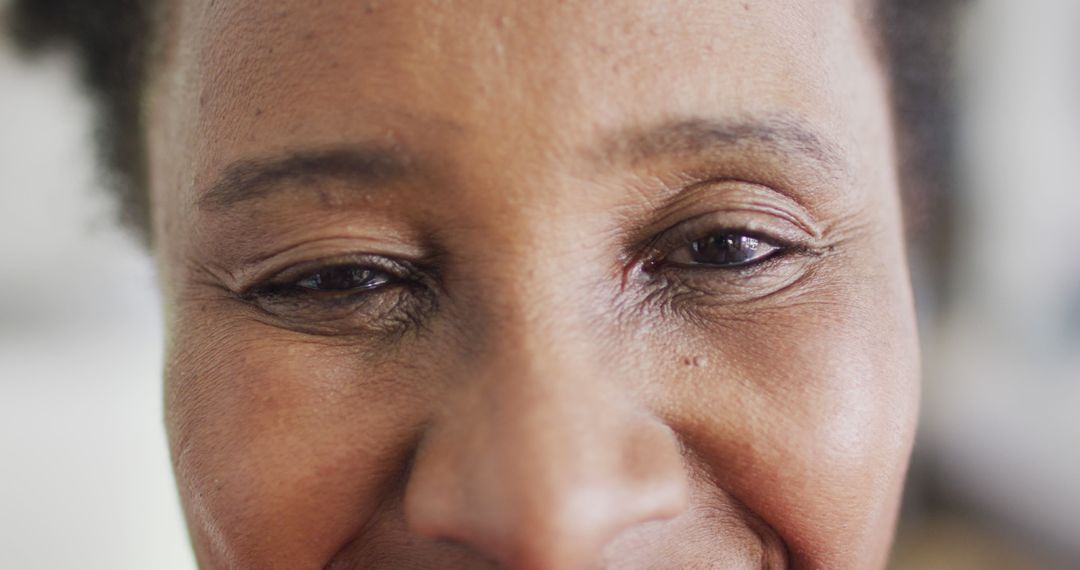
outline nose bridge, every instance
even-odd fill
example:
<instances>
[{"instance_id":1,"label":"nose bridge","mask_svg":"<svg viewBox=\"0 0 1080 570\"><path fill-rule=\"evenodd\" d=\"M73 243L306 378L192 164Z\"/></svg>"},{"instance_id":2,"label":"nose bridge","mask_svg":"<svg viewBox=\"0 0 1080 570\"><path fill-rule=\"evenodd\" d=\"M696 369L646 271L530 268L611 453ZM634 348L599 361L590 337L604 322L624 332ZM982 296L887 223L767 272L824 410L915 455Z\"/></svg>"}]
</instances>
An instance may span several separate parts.
<instances>
[{"instance_id":1,"label":"nose bridge","mask_svg":"<svg viewBox=\"0 0 1080 570\"><path fill-rule=\"evenodd\" d=\"M676 515L683 507L686 492L682 462L675 439L667 428L643 411L623 393L617 368L606 363L598 347L573 331L582 329L584 316L564 309L543 311L528 302L503 301L494 321L478 328L477 346L449 374L450 396L420 445L406 495L406 513L414 530L425 535L459 541L510 567L571 568L595 559L605 543L631 525ZM524 284L522 292L533 293L519 298L534 299L542 293Z\"/></svg>"},{"instance_id":2,"label":"nose bridge","mask_svg":"<svg viewBox=\"0 0 1080 570\"><path fill-rule=\"evenodd\" d=\"M452 285L457 312L456 325L469 342L470 374L486 370L496 377L508 373L538 379L587 374L602 356L598 354L603 312L601 296L603 276L597 274L597 248L583 247L581 242L590 239L565 221L567 205L554 206L532 216L511 212L491 217L473 231L468 240L471 247L479 250L478 255L462 261Z\"/></svg>"},{"instance_id":3,"label":"nose bridge","mask_svg":"<svg viewBox=\"0 0 1080 570\"><path fill-rule=\"evenodd\" d=\"M478 324L477 351L458 370L454 384L462 389L460 411L447 420L463 439L476 438L478 445L463 448L461 459L477 482L488 480L481 488L498 495L500 505L513 505L513 516L530 525L566 525L584 520L576 510L581 509L591 487L608 484L624 472L629 428L639 419L632 402L620 391L625 379L606 360L601 344L595 341L604 335L585 307L577 306L586 276L575 274L569 263L559 263L558 245L549 244L501 265L519 267L517 274L509 273L503 286L487 295L486 309L477 307L475 314L486 322Z\"/></svg>"}]
</instances>

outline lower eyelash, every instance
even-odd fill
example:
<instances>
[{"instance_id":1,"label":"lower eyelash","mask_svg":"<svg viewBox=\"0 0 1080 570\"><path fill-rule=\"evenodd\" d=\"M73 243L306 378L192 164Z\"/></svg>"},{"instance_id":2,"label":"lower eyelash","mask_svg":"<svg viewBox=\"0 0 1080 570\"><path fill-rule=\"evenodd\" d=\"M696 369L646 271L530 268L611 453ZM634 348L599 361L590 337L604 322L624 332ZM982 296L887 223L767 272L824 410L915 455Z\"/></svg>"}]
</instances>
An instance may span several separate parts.
<instances>
[{"instance_id":1,"label":"lower eyelash","mask_svg":"<svg viewBox=\"0 0 1080 570\"><path fill-rule=\"evenodd\" d=\"M769 297L800 280L805 271L799 268L799 258L808 251L804 248L795 246L778 250L761 261L739 267L718 268L705 266L696 267L676 266L658 267L650 275L647 298L652 305L658 303L679 314L693 315L697 318L708 318L706 313L700 313L704 309L732 306Z\"/></svg>"}]
</instances>

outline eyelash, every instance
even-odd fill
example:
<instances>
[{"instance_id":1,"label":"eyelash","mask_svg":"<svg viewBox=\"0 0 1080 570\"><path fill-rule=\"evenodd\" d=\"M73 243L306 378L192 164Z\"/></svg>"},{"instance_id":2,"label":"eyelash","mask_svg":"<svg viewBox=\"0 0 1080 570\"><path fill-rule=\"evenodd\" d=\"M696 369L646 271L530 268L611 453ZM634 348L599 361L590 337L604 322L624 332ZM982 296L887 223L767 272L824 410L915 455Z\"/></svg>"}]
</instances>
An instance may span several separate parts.
<instances>
[{"instance_id":1,"label":"eyelash","mask_svg":"<svg viewBox=\"0 0 1080 570\"><path fill-rule=\"evenodd\" d=\"M367 256L357 256L353 258L334 258L309 262L288 268L268 278L262 280L239 293L240 297L246 299L287 299L310 294L315 292L301 285L302 282L334 269L339 268L357 268L373 272L377 271L390 275L381 268L371 266Z\"/></svg>"},{"instance_id":2,"label":"eyelash","mask_svg":"<svg viewBox=\"0 0 1080 570\"><path fill-rule=\"evenodd\" d=\"M738 228L719 228L703 234L687 234L676 237L673 246L669 238L667 245L655 240L651 248L656 255L644 263L643 269L649 273L669 268L690 271L701 271L746 272L798 250L798 246L762 233ZM701 254L699 245L703 242L724 240L725 245L735 245L727 242L733 238L738 239L738 250L748 244L753 250L762 247L768 248L767 252L748 260L717 263L672 260L673 256L688 249L697 254Z\"/></svg>"},{"instance_id":3,"label":"eyelash","mask_svg":"<svg viewBox=\"0 0 1080 570\"><path fill-rule=\"evenodd\" d=\"M241 300L292 328L318 334L332 334L351 331L399 333L414 327L434 305L433 286L422 269L410 263L374 255L351 255L324 259L289 267L237 294ZM381 281L376 286L336 290L320 290L305 286L302 282L335 270L361 271Z\"/></svg>"},{"instance_id":4,"label":"eyelash","mask_svg":"<svg viewBox=\"0 0 1080 570\"><path fill-rule=\"evenodd\" d=\"M659 233L640 249L636 258L639 262L639 266L646 274L664 271L699 272L736 276L757 271L790 255L810 252L809 246L798 241L791 231L775 232L760 228L759 224L732 223L717 219L717 214L709 214L680 222ZM673 259L680 252L684 252L707 240L720 241L734 237L741 244L752 242L754 246L768 248L767 252L755 258L742 262L720 263L704 263Z\"/></svg>"},{"instance_id":5,"label":"eyelash","mask_svg":"<svg viewBox=\"0 0 1080 570\"><path fill-rule=\"evenodd\" d=\"M293 298L306 295L344 295L371 292L400 283L399 279L379 269L357 264L333 263L322 267L316 268L295 279L282 282L273 282L258 286L247 295L261 297ZM367 284L350 289L329 289L321 291L312 286L305 285L304 282L314 279L320 280L329 273L341 270L360 271L370 274L365 281L377 281L377 284Z\"/></svg>"},{"instance_id":6,"label":"eyelash","mask_svg":"<svg viewBox=\"0 0 1080 570\"><path fill-rule=\"evenodd\" d=\"M800 262L819 254L808 238L804 242L797 230L762 228L768 221L744 223L726 223L712 214L680 223L662 232L641 250L635 265L647 302L665 311L671 310L692 322L707 322L712 318L713 312L760 300L786 289L800 279L811 266ZM773 248L767 253L749 262L725 265L673 263L672 255L710 236L739 236L755 239Z\"/></svg>"}]
</instances>

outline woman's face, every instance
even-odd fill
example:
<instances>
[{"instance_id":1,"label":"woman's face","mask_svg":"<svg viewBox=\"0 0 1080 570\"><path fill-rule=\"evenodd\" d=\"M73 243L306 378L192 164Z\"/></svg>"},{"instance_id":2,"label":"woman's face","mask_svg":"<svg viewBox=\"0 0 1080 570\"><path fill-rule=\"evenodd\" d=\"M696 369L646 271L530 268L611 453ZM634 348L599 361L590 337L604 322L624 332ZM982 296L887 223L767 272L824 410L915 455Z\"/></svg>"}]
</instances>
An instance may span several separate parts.
<instances>
[{"instance_id":1,"label":"woman's face","mask_svg":"<svg viewBox=\"0 0 1080 570\"><path fill-rule=\"evenodd\" d=\"M867 568L884 565L912 438L917 398L917 350L900 221L889 102L862 0L620 2L459 0L189 1L177 3L151 93L149 132L156 246L168 310L167 423L176 475L199 561L207 568L514 568L518 569L766 567Z\"/></svg>"}]
</instances>

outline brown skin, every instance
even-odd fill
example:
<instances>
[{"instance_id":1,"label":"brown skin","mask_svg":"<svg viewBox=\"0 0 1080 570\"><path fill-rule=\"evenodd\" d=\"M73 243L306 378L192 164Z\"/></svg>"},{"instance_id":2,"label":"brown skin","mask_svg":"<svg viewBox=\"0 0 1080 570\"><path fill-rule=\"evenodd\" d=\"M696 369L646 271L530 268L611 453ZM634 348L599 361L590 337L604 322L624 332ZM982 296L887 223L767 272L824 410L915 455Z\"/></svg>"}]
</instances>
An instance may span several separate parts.
<instances>
[{"instance_id":1,"label":"brown skin","mask_svg":"<svg viewBox=\"0 0 1080 570\"><path fill-rule=\"evenodd\" d=\"M530 2L488 0L264 2L181 1L171 17L171 45L150 92L149 119L155 239L168 310L167 423L176 473L199 563L206 568L751 568L875 568L885 564L913 435L918 395L918 354L903 243L887 87L857 0ZM763 256L737 268L700 257L692 244L712 236L755 236Z\"/></svg>"}]
</instances>

